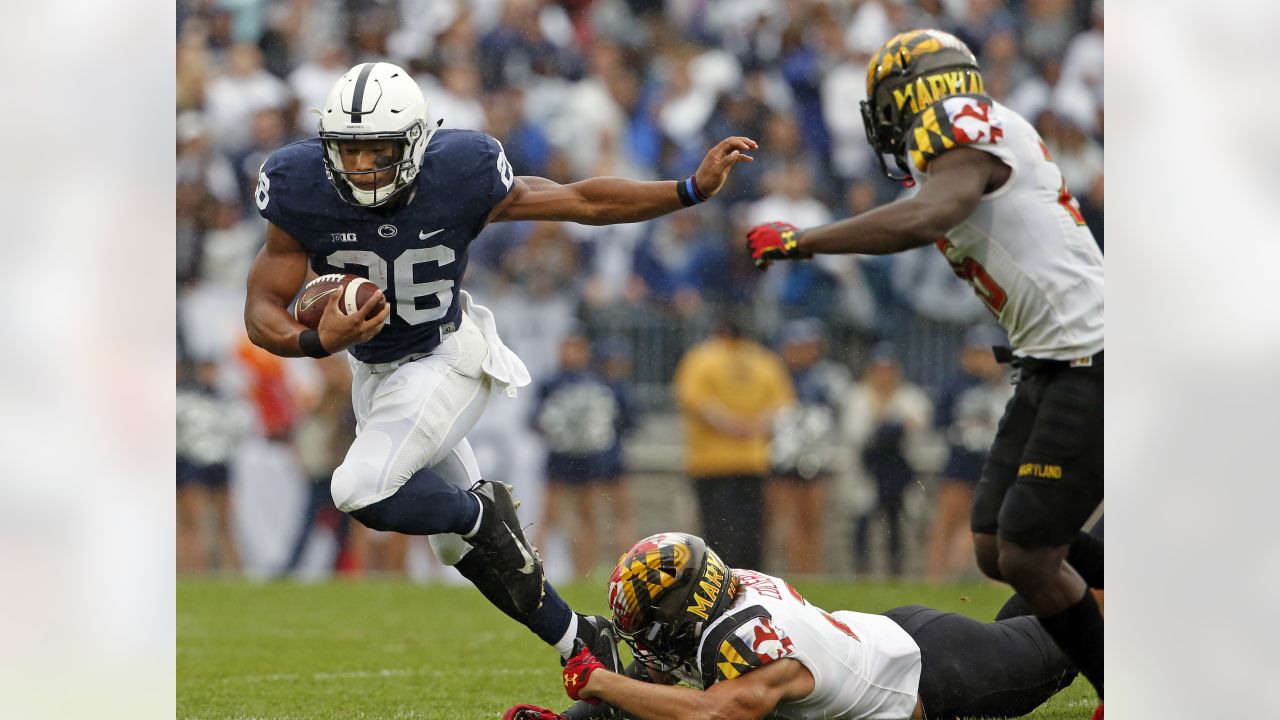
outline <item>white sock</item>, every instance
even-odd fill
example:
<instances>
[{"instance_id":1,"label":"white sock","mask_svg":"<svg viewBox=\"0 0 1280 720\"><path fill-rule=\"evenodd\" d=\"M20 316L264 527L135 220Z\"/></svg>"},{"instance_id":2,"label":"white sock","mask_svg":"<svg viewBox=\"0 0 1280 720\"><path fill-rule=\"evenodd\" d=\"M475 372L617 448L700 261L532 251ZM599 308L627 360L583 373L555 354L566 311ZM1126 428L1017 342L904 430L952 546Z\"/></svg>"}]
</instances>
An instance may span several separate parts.
<instances>
[{"instance_id":1,"label":"white sock","mask_svg":"<svg viewBox=\"0 0 1280 720\"><path fill-rule=\"evenodd\" d=\"M477 533L480 528L484 511L484 507L480 500L472 494L472 496L477 505L478 509L476 520L471 529L461 536L465 539L470 539Z\"/></svg>"},{"instance_id":2,"label":"white sock","mask_svg":"<svg viewBox=\"0 0 1280 720\"><path fill-rule=\"evenodd\" d=\"M565 659L569 658L573 648L579 621L578 613L572 613L569 625L564 635L555 643L555 647Z\"/></svg>"}]
</instances>

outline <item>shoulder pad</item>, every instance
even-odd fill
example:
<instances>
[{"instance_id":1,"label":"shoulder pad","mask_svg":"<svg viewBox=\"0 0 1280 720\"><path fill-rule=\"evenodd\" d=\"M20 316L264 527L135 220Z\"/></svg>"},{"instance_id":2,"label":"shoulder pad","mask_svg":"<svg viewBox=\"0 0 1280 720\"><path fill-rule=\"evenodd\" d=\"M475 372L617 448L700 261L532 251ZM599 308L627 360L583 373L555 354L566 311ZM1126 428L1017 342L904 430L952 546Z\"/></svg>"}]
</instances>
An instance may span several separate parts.
<instances>
[{"instance_id":1,"label":"shoulder pad","mask_svg":"<svg viewBox=\"0 0 1280 720\"><path fill-rule=\"evenodd\" d=\"M469 130L447 129L438 132L427 149L433 172L438 174L431 180L445 187L456 200L475 201L484 215L507 195L514 183L514 172L499 141L483 132Z\"/></svg>"},{"instance_id":2,"label":"shoulder pad","mask_svg":"<svg viewBox=\"0 0 1280 720\"><path fill-rule=\"evenodd\" d=\"M984 96L974 95L958 95L946 98L930 106L920 113L907 135L907 150L912 164L917 171L925 172L930 161L950 149L964 145L996 145L1004 134L998 119L992 115L992 102Z\"/></svg>"},{"instance_id":3,"label":"shoulder pad","mask_svg":"<svg viewBox=\"0 0 1280 720\"><path fill-rule=\"evenodd\" d=\"M771 613L762 606L755 605L733 614L714 627L703 642L699 666L705 688L718 681L732 679L775 660L795 655L793 643L785 631L774 626Z\"/></svg>"},{"instance_id":4,"label":"shoulder pad","mask_svg":"<svg viewBox=\"0 0 1280 720\"><path fill-rule=\"evenodd\" d=\"M323 192L331 186L326 176L322 156L323 150L318 139L309 139L291 143L276 150L269 155L261 168L254 199L259 213L267 220L288 231L288 225L299 208L295 207L301 202L319 202L331 200ZM337 201L336 192L332 199Z\"/></svg>"}]
</instances>

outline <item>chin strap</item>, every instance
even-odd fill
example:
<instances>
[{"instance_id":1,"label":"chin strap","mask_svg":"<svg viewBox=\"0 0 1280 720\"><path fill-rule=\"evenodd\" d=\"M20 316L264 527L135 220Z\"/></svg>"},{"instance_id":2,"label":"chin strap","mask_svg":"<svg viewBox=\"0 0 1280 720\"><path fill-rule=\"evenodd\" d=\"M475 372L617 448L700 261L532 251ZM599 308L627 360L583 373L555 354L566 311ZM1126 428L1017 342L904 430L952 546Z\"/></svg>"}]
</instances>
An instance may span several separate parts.
<instances>
[{"instance_id":1,"label":"chin strap","mask_svg":"<svg viewBox=\"0 0 1280 720\"><path fill-rule=\"evenodd\" d=\"M342 177L346 181L354 199L362 205L368 206L372 206L377 202L379 195L389 196L395 189L395 181L386 186L372 190L363 190L354 185L346 176Z\"/></svg>"},{"instance_id":2,"label":"chin strap","mask_svg":"<svg viewBox=\"0 0 1280 720\"><path fill-rule=\"evenodd\" d=\"M366 206L371 206L378 202L378 197L385 191L389 195L397 190L396 184L400 177L401 171L398 170L396 178L388 185L372 190L362 190L357 187L345 176L343 177L357 202ZM423 155L430 141L443 124L443 119L439 119L423 141ZM405 184L407 185L415 179L419 169L411 165L412 171L405 176Z\"/></svg>"}]
</instances>

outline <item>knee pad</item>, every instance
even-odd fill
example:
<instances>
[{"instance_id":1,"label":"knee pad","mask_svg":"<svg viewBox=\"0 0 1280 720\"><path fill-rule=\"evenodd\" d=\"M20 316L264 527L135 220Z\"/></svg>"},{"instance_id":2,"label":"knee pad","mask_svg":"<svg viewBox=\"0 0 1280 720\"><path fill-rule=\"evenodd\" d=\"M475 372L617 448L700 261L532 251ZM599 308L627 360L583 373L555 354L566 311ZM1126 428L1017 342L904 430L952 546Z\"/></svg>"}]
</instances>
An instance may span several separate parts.
<instances>
[{"instance_id":1,"label":"knee pad","mask_svg":"<svg viewBox=\"0 0 1280 720\"><path fill-rule=\"evenodd\" d=\"M334 470L330 486L331 496L335 506L342 512L350 512L357 507L357 487L361 485L360 479L356 473L344 463Z\"/></svg>"},{"instance_id":2,"label":"knee pad","mask_svg":"<svg viewBox=\"0 0 1280 720\"><path fill-rule=\"evenodd\" d=\"M428 540L432 550L441 563L448 566L454 566L464 558L473 547L459 535L452 533L429 536Z\"/></svg>"},{"instance_id":3,"label":"knee pad","mask_svg":"<svg viewBox=\"0 0 1280 720\"><path fill-rule=\"evenodd\" d=\"M384 498L393 493L403 479L393 484L386 467L391 458L393 450L392 438L385 433L367 429L356 438L348 450L343 461L332 475L330 490L335 506L345 513L366 506Z\"/></svg>"}]
</instances>

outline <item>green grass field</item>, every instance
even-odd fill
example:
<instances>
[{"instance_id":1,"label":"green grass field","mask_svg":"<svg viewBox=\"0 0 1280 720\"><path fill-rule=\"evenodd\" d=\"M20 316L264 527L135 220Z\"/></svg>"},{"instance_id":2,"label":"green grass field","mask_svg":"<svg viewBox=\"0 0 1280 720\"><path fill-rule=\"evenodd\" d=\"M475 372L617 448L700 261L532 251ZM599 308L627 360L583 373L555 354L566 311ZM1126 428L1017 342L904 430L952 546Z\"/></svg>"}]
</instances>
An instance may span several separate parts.
<instances>
[{"instance_id":1,"label":"green grass field","mask_svg":"<svg viewBox=\"0 0 1280 720\"><path fill-rule=\"evenodd\" d=\"M525 702L561 709L569 703L561 690L557 656L532 634L494 609L472 588L416 585L407 582L370 580L321 584L257 584L243 581L183 580L177 585L177 717L191 720L400 719L494 720L510 705ZM934 587L912 584L801 581L794 584L811 602L828 609L854 609L872 613L915 601L989 621L1007 596L1008 590L988 583ZM1042 720L1088 720L1094 704L1092 689L1081 677L1030 717ZM606 609L603 581L557 588L577 611L601 613Z\"/></svg>"}]
</instances>

